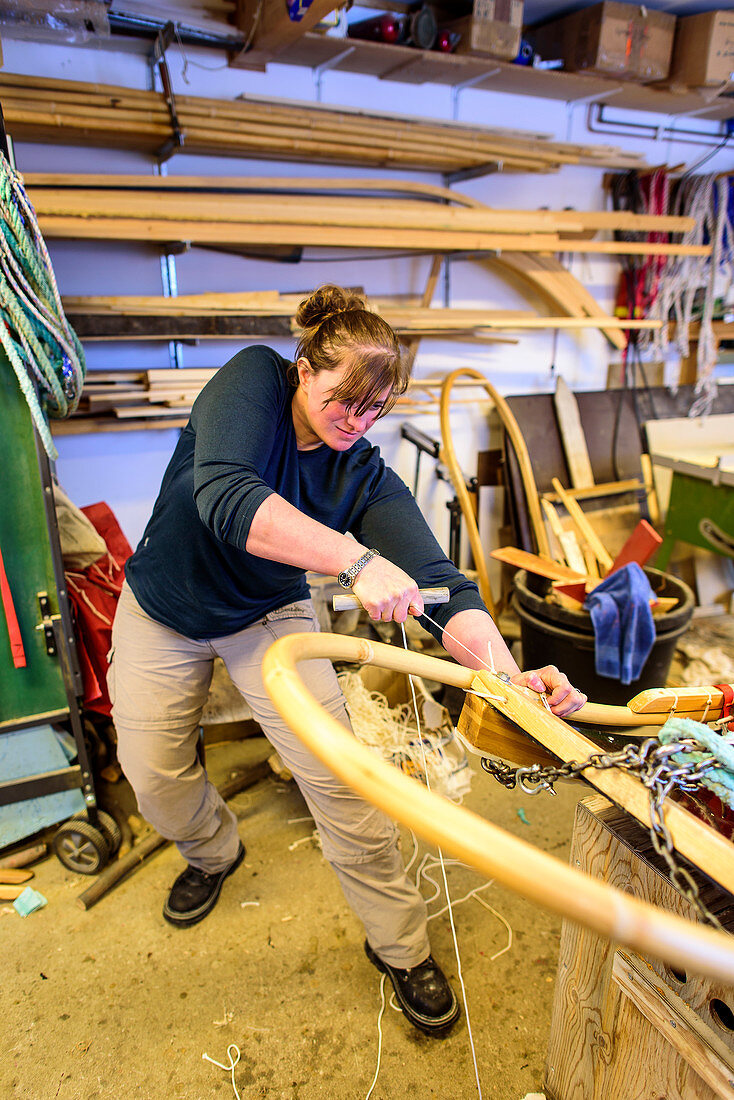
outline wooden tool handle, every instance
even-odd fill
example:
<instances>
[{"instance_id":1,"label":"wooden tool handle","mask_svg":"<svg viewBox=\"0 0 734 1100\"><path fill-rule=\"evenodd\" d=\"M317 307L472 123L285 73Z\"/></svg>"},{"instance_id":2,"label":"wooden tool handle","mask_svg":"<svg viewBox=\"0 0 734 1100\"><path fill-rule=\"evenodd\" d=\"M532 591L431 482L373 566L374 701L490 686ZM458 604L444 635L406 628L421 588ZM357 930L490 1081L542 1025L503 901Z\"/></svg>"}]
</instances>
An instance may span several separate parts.
<instances>
[{"instance_id":1,"label":"wooden tool handle","mask_svg":"<svg viewBox=\"0 0 734 1100\"><path fill-rule=\"evenodd\" d=\"M431 588L419 589L419 592L423 599L425 605L431 605L448 603L450 598L449 588L445 587L439 587L437 588ZM363 606L355 595L343 594L345 595L338 594L333 596L332 605L334 611L339 611L355 609Z\"/></svg>"},{"instance_id":2,"label":"wooden tool handle","mask_svg":"<svg viewBox=\"0 0 734 1100\"><path fill-rule=\"evenodd\" d=\"M26 869L6 868L0 869L0 884L5 885L16 885L27 881L34 877L34 872Z\"/></svg>"},{"instance_id":3,"label":"wooden tool handle","mask_svg":"<svg viewBox=\"0 0 734 1100\"><path fill-rule=\"evenodd\" d=\"M17 899L26 887L19 885L0 885L0 901L13 901Z\"/></svg>"}]
</instances>

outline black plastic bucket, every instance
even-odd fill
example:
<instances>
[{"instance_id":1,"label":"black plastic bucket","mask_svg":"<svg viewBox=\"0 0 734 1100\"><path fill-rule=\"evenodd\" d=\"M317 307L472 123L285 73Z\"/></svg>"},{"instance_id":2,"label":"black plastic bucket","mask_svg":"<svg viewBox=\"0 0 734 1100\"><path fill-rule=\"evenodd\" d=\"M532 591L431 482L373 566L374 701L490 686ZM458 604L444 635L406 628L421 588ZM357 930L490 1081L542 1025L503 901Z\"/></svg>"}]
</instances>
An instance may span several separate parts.
<instances>
[{"instance_id":1,"label":"black plastic bucket","mask_svg":"<svg viewBox=\"0 0 734 1100\"><path fill-rule=\"evenodd\" d=\"M665 686L668 673L678 640L688 627L695 604L693 592L686 584L674 576L647 568L645 572L656 595L660 597L677 597L680 602L668 612L655 618L656 640L638 679L627 686L614 679L598 676L595 667L595 640L590 613L580 607L578 611L565 608L544 599L551 586L548 580L522 570L517 572L513 580L513 606L520 619L524 669L533 669L552 663L566 673L573 684L595 702L623 705L637 693L648 688Z\"/></svg>"}]
</instances>

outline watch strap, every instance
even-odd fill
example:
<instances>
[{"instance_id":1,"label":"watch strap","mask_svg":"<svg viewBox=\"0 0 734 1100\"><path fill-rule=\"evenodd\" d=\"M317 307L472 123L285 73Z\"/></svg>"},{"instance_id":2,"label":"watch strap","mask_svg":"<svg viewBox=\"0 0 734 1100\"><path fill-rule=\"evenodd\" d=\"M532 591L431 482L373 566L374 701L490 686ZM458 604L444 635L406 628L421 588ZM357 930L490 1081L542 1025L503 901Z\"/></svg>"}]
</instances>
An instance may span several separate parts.
<instances>
[{"instance_id":1,"label":"watch strap","mask_svg":"<svg viewBox=\"0 0 734 1100\"><path fill-rule=\"evenodd\" d=\"M376 556L379 556L379 551L375 549L369 549L360 557L347 569L339 573L337 579L341 586L347 588L351 588L356 578L366 564Z\"/></svg>"}]
</instances>

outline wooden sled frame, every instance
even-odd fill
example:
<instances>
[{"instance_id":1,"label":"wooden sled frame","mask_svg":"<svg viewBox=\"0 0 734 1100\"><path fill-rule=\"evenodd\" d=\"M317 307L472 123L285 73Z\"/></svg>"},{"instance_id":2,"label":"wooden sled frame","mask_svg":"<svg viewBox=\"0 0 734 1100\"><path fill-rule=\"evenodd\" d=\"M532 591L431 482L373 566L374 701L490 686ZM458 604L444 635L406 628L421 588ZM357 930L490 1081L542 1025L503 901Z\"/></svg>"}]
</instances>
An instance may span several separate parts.
<instances>
[{"instance_id":1,"label":"wooden sled frame","mask_svg":"<svg viewBox=\"0 0 734 1100\"><path fill-rule=\"evenodd\" d=\"M627 947L696 973L734 984L734 938L656 908L583 873L426 788L368 750L320 705L304 684L297 667L300 661L322 658L374 665L469 690L479 674L488 694L511 694L517 710L523 690L445 660L362 639L326 633L295 633L277 641L267 650L263 663L264 688L281 716L298 737L336 776L370 802L426 840L522 896ZM722 838L719 847L734 867L734 846ZM547 712L548 726L558 724L565 732L571 729L566 723ZM718 836L700 822L710 845ZM598 786L597 775L608 773L589 774L589 780ZM627 779L645 793L640 783L625 775ZM674 807L695 822L694 817L678 806Z\"/></svg>"}]
</instances>

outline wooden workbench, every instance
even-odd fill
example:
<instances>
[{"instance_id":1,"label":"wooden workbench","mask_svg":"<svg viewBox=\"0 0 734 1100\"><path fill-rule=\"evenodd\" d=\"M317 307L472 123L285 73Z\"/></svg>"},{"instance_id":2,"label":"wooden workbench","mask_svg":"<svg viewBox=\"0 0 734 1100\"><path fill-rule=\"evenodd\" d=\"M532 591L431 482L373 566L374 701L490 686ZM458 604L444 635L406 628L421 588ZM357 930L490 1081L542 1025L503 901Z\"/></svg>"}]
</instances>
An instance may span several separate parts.
<instances>
[{"instance_id":1,"label":"wooden workbench","mask_svg":"<svg viewBox=\"0 0 734 1100\"><path fill-rule=\"evenodd\" d=\"M545 1092L549 1100L706 1100L734 1099L734 987L695 977L622 949L567 921L563 926L546 1070ZM601 795L591 795L578 804L570 862L586 872L672 912L697 920L693 905L675 889L665 874L663 861L652 852L648 832ZM734 898L698 874L697 879L704 902L729 930L734 924Z\"/></svg>"}]
</instances>

